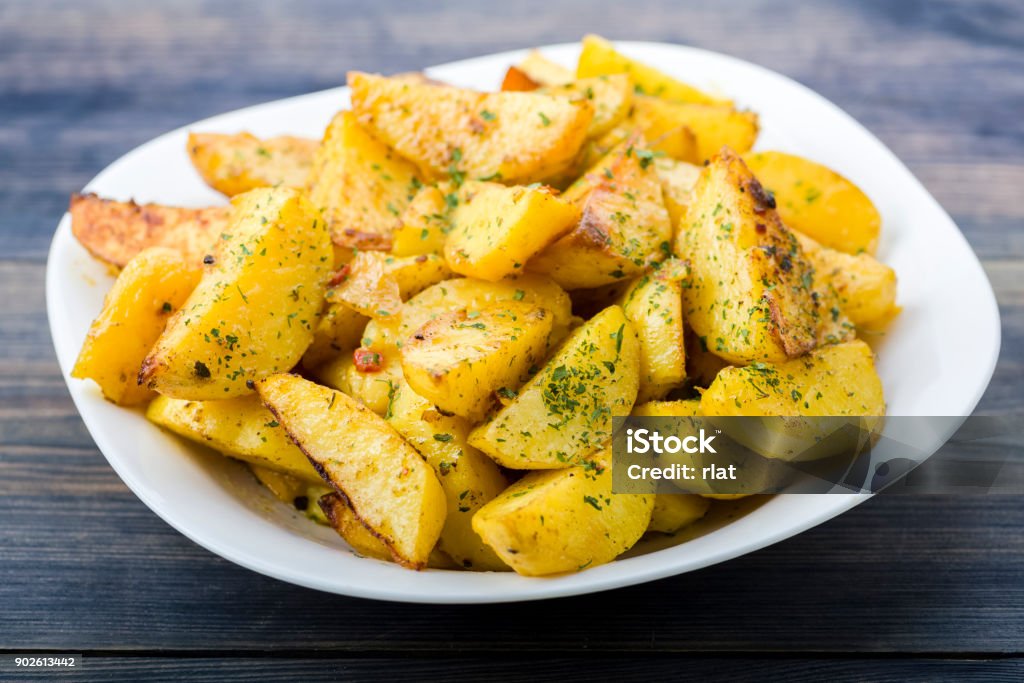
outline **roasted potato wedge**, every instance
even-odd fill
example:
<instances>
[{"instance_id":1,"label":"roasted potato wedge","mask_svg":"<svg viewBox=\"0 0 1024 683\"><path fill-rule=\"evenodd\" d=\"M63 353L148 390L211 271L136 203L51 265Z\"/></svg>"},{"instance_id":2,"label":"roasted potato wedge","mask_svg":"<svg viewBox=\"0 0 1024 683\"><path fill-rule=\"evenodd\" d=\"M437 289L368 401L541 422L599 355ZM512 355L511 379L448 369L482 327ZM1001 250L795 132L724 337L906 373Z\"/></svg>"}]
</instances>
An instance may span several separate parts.
<instances>
[{"instance_id":1,"label":"roasted potato wedge","mask_svg":"<svg viewBox=\"0 0 1024 683\"><path fill-rule=\"evenodd\" d=\"M391 426L360 403L342 393L313 383L294 375L278 374L260 380L256 385L260 397L296 444L307 456L324 479L346 498L356 515L388 548L396 562L412 568L425 567L444 524L446 509L445 495L431 467Z\"/></svg>"},{"instance_id":2,"label":"roasted potato wedge","mask_svg":"<svg viewBox=\"0 0 1024 683\"><path fill-rule=\"evenodd\" d=\"M728 104L729 101L706 93L693 86L680 81L652 67L619 53L610 42L596 35L586 35L582 42L582 49L577 66L576 75L578 79L624 73L630 75L633 80L637 92L671 101L707 104Z\"/></svg>"},{"instance_id":3,"label":"roasted potato wedge","mask_svg":"<svg viewBox=\"0 0 1024 683\"><path fill-rule=\"evenodd\" d=\"M309 199L328 222L333 242L343 249L386 249L390 247L391 234L399 226L399 217L418 191L422 184L415 167L372 136L360 123L352 112L342 111L332 120L317 151L308 182Z\"/></svg>"},{"instance_id":4,"label":"roasted potato wedge","mask_svg":"<svg viewBox=\"0 0 1024 683\"><path fill-rule=\"evenodd\" d=\"M699 104L671 102L656 98L638 95L634 100L630 122L644 130L669 130L682 125L694 134L695 146L691 148L691 156L676 156L679 160L701 165L717 153L724 145L740 153L748 151L756 141L759 131L759 118L755 112L737 110L727 105Z\"/></svg>"},{"instance_id":5,"label":"roasted potato wedge","mask_svg":"<svg viewBox=\"0 0 1024 683\"><path fill-rule=\"evenodd\" d=\"M375 347L362 347L352 352L342 353L331 360L313 369L312 373L319 382L343 392L358 400L378 415L386 416L399 386L403 381L400 359L395 351L390 349L379 350Z\"/></svg>"},{"instance_id":6,"label":"roasted potato wedge","mask_svg":"<svg viewBox=\"0 0 1024 683\"><path fill-rule=\"evenodd\" d=\"M136 405L149 399L154 394L148 387L138 385L138 375L144 360L163 331L170 316L182 306L199 281L200 269L186 263L178 251L154 246L142 251L127 264L106 296L102 311L92 324L71 373L71 377L93 380L98 384L105 398L119 405Z\"/></svg>"},{"instance_id":7,"label":"roasted potato wedge","mask_svg":"<svg viewBox=\"0 0 1024 683\"><path fill-rule=\"evenodd\" d=\"M260 187L305 187L319 141L304 138L288 136L260 139L246 132L235 134L203 133L191 132L188 137L187 148L192 164L210 187L230 197Z\"/></svg>"},{"instance_id":8,"label":"roasted potato wedge","mask_svg":"<svg viewBox=\"0 0 1024 683\"><path fill-rule=\"evenodd\" d=\"M335 491L319 497L317 504L323 512L329 524L349 545L358 554L370 558L387 561L392 561L392 554L387 545L370 530L359 518L343 496Z\"/></svg>"},{"instance_id":9,"label":"roasted potato wedge","mask_svg":"<svg viewBox=\"0 0 1024 683\"><path fill-rule=\"evenodd\" d=\"M92 194L73 194L69 208L74 236L93 256L113 266L124 267L136 254L149 247L165 247L177 251L188 264L198 267L228 225L231 212L230 207L181 208L154 204L137 204L133 201L122 202L101 198Z\"/></svg>"},{"instance_id":10,"label":"roasted potato wedge","mask_svg":"<svg viewBox=\"0 0 1024 683\"><path fill-rule=\"evenodd\" d=\"M658 493L655 497L650 520L647 531L672 534L690 525L704 517L710 506L710 501L706 498L699 495L689 494L672 494Z\"/></svg>"},{"instance_id":11,"label":"roasted potato wedge","mask_svg":"<svg viewBox=\"0 0 1024 683\"><path fill-rule=\"evenodd\" d=\"M463 418L445 415L428 400L415 393L407 384L402 384L390 403L387 420L424 458L433 468L444 491L447 502L447 513L438 546L460 566L480 570L507 570L506 566L472 528L472 518L478 509L501 493L508 486L508 481L494 462L467 442L471 424Z\"/></svg>"},{"instance_id":12,"label":"roasted potato wedge","mask_svg":"<svg viewBox=\"0 0 1024 683\"><path fill-rule=\"evenodd\" d=\"M556 176L570 166L584 142L594 109L586 100L573 100L528 92L483 93L451 87L405 83L380 76L350 71L349 80L354 115L380 140L417 165L427 178L498 180L508 183L530 183Z\"/></svg>"},{"instance_id":13,"label":"roasted potato wedge","mask_svg":"<svg viewBox=\"0 0 1024 683\"><path fill-rule=\"evenodd\" d=\"M459 203L452 213L452 227L444 247L444 255L452 270L460 274L485 280L496 281L520 271L529 259L573 228L580 220L580 208L559 198L543 187L507 187L498 183L466 182L459 194Z\"/></svg>"},{"instance_id":14,"label":"roasted potato wedge","mask_svg":"<svg viewBox=\"0 0 1024 683\"><path fill-rule=\"evenodd\" d=\"M774 194L779 214L787 226L808 236L825 246L850 254L875 253L881 229L881 216L871 200L853 183L829 168L798 156L774 151L746 155L745 161L766 189Z\"/></svg>"},{"instance_id":15,"label":"roasted potato wedge","mask_svg":"<svg viewBox=\"0 0 1024 683\"><path fill-rule=\"evenodd\" d=\"M328 230L301 193L293 189L256 189L233 199L233 215L195 290L172 318L143 363L138 380L168 397L200 400L228 398L250 392L252 379L293 368L311 342L324 296L325 282L332 260Z\"/></svg>"},{"instance_id":16,"label":"roasted potato wedge","mask_svg":"<svg viewBox=\"0 0 1024 683\"><path fill-rule=\"evenodd\" d=\"M899 310L896 301L897 280L894 270L876 260L868 253L849 254L822 246L810 238L795 233L807 258L814 267L816 276L824 286L834 291L840 309L855 325L872 327L879 323L888 323Z\"/></svg>"},{"instance_id":17,"label":"roasted potato wedge","mask_svg":"<svg viewBox=\"0 0 1024 683\"><path fill-rule=\"evenodd\" d=\"M345 305L367 317L376 318L393 316L399 313L403 301L432 285L444 281L452 274L445 260L436 255L397 257L380 252L360 252L335 276L336 283L328 291L326 297L329 304Z\"/></svg>"},{"instance_id":18,"label":"roasted potato wedge","mask_svg":"<svg viewBox=\"0 0 1024 683\"><path fill-rule=\"evenodd\" d=\"M637 403L661 397L685 382L686 374L683 305L683 291L687 276L687 266L676 259L669 259L651 272L640 277L618 302L637 333L639 342L639 386Z\"/></svg>"},{"instance_id":19,"label":"roasted potato wedge","mask_svg":"<svg viewBox=\"0 0 1024 683\"><path fill-rule=\"evenodd\" d=\"M254 393L231 399L208 401L194 401L158 396L148 406L146 416L150 421L186 438L214 449L225 455L261 467L293 476L307 483L321 483L321 479L301 450L294 445L273 415L263 405Z\"/></svg>"},{"instance_id":20,"label":"roasted potato wedge","mask_svg":"<svg viewBox=\"0 0 1024 683\"><path fill-rule=\"evenodd\" d=\"M451 229L450 216L452 206L459 201L455 193L446 193L436 186L425 186L419 191L400 216L400 223L393 233L391 253L395 256L413 256L425 254L442 254L447 236Z\"/></svg>"},{"instance_id":21,"label":"roasted potato wedge","mask_svg":"<svg viewBox=\"0 0 1024 683\"><path fill-rule=\"evenodd\" d=\"M613 494L609 452L603 452L583 464L560 470L529 473L477 512L473 519L473 528L504 562L522 575L537 576L577 571L611 561L634 545L649 525L655 495Z\"/></svg>"},{"instance_id":22,"label":"roasted potato wedge","mask_svg":"<svg viewBox=\"0 0 1024 683\"><path fill-rule=\"evenodd\" d=\"M729 362L713 354L707 347L707 339L698 335L691 329L687 329L685 335L687 377L695 387L708 387L722 368L730 366Z\"/></svg>"},{"instance_id":23,"label":"roasted potato wedge","mask_svg":"<svg viewBox=\"0 0 1024 683\"><path fill-rule=\"evenodd\" d=\"M823 346L800 358L778 364L754 363L745 367L729 367L720 371L701 397L700 411L704 416L881 416L885 414L883 387L875 369L874 356L869 346L861 341Z\"/></svg>"},{"instance_id":24,"label":"roasted potato wedge","mask_svg":"<svg viewBox=\"0 0 1024 683\"><path fill-rule=\"evenodd\" d=\"M610 306L573 332L543 368L521 388L516 397L497 412L491 420L475 428L470 435L470 443L504 466L515 469L557 469L579 464L612 437L612 416L628 414L636 398L639 381L639 344L633 327L619 306Z\"/></svg>"},{"instance_id":25,"label":"roasted potato wedge","mask_svg":"<svg viewBox=\"0 0 1024 683\"><path fill-rule=\"evenodd\" d=\"M423 325L400 347L403 373L411 388L443 411L477 421L483 418L494 403L496 395L515 396L515 392L528 377L530 369L543 362L553 325L553 315L547 310L523 302L507 301L494 306L470 310L462 309L441 315Z\"/></svg>"},{"instance_id":26,"label":"roasted potato wedge","mask_svg":"<svg viewBox=\"0 0 1024 683\"><path fill-rule=\"evenodd\" d=\"M678 231L683 222L687 208L692 201L695 187L701 171L700 167L684 162L669 158L660 158L655 161L655 167L657 175L662 187L664 203L669 214L674 234Z\"/></svg>"},{"instance_id":27,"label":"roasted potato wedge","mask_svg":"<svg viewBox=\"0 0 1024 683\"><path fill-rule=\"evenodd\" d=\"M538 50L531 50L521 62L514 67L527 77L531 81L537 84L537 87L563 85L572 81L576 78L572 69L563 66L546 57Z\"/></svg>"},{"instance_id":28,"label":"roasted potato wedge","mask_svg":"<svg viewBox=\"0 0 1024 683\"><path fill-rule=\"evenodd\" d=\"M429 287L405 303L398 325L385 325L379 320L365 332L364 346L388 346L395 347L404 342L428 321L452 310L479 310L505 302L518 301L551 311L553 322L550 344L555 344L564 338L574 323L569 295L550 279L531 273L494 282L465 278L448 280Z\"/></svg>"},{"instance_id":29,"label":"roasted potato wedge","mask_svg":"<svg viewBox=\"0 0 1024 683\"><path fill-rule=\"evenodd\" d=\"M566 199L579 202L582 207L582 218L573 230L540 253L530 262L529 269L549 276L566 289L594 288L639 275L651 264L662 260L669 255L672 236L671 222L662 197L661 185L653 166L654 155L638 141L612 153L612 160L600 162L601 172L592 171L565 192Z\"/></svg>"},{"instance_id":30,"label":"roasted potato wedge","mask_svg":"<svg viewBox=\"0 0 1024 683\"><path fill-rule=\"evenodd\" d=\"M562 84L543 87L534 92L544 94L589 102L595 111L587 131L587 138L597 138L607 133L624 120L631 110L633 99L633 82L627 74L614 74L610 75L579 79Z\"/></svg>"},{"instance_id":31,"label":"roasted potato wedge","mask_svg":"<svg viewBox=\"0 0 1024 683\"><path fill-rule=\"evenodd\" d=\"M795 238L780 220L772 200L738 155L724 148L703 171L687 214L686 224L676 236L676 253L691 263L690 287L684 290L687 307L686 320L713 353L733 363L776 362L801 355L816 347L820 329L832 320L828 309L816 297L814 271Z\"/></svg>"}]
</instances>

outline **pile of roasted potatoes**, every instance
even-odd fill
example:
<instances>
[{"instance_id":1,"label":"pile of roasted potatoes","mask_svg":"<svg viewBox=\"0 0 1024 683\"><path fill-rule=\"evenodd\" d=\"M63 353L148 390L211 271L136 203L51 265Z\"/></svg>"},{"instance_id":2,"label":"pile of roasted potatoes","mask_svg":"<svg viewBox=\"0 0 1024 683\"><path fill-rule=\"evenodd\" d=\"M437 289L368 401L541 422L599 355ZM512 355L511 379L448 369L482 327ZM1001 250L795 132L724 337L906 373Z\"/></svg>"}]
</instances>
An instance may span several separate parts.
<instances>
[{"instance_id":1,"label":"pile of roasted potatoes","mask_svg":"<svg viewBox=\"0 0 1024 683\"><path fill-rule=\"evenodd\" d=\"M70 200L73 231L82 246L120 272L83 345L72 375L94 381L109 401L142 408L155 424L242 461L273 494L335 529L357 553L414 568L458 568L543 575L577 571L611 561L648 533L673 534L700 519L714 502L698 495L620 495L611 493L610 448L613 415L884 415L883 392L866 339L881 333L897 313L895 272L874 258L881 218L870 200L851 181L812 161L778 151L751 151L759 132L758 115L627 57L602 38L587 36L575 73L535 52L509 70L498 93L455 88L412 73L392 77L350 72L351 109L337 113L320 141L290 137L259 139L249 134L192 133L186 152L207 184L231 197L230 207L182 208L77 195Z\"/></svg>"}]
</instances>

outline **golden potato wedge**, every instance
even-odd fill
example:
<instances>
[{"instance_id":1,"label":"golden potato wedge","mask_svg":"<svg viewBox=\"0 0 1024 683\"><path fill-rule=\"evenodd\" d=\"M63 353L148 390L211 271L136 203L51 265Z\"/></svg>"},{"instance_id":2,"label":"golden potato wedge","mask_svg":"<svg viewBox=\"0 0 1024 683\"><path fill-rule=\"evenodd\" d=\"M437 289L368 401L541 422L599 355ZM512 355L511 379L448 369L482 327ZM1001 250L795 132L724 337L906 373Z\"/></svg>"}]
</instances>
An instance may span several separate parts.
<instances>
[{"instance_id":1,"label":"golden potato wedge","mask_svg":"<svg viewBox=\"0 0 1024 683\"><path fill-rule=\"evenodd\" d=\"M301 193L287 188L253 190L233 198L233 215L195 290L169 321L166 328L143 363L138 380L168 397L200 400L228 398L250 392L252 379L293 368L310 344L322 303L326 278L332 262L331 246L327 228Z\"/></svg>"},{"instance_id":2,"label":"golden potato wedge","mask_svg":"<svg viewBox=\"0 0 1024 683\"><path fill-rule=\"evenodd\" d=\"M70 376L81 379L92 379L100 388L105 398L119 405L135 405L152 398L152 390L138 384L138 374L147 355L163 331L170 316L182 306L198 282L200 275L199 267L190 267L176 250L153 246L140 252L127 264L106 296L102 310L91 325Z\"/></svg>"},{"instance_id":3,"label":"golden potato wedge","mask_svg":"<svg viewBox=\"0 0 1024 683\"><path fill-rule=\"evenodd\" d=\"M674 233L678 231L683 222L686 210L692 201L695 187L701 171L700 167L673 159L664 157L656 159L655 166L657 175L662 187L664 203L669 214Z\"/></svg>"},{"instance_id":4,"label":"golden potato wedge","mask_svg":"<svg viewBox=\"0 0 1024 683\"><path fill-rule=\"evenodd\" d=\"M336 492L331 492L320 497L316 502L326 517L330 526L346 541L357 554L379 560L390 561L394 558L387 545L363 523L343 496Z\"/></svg>"},{"instance_id":5,"label":"golden potato wedge","mask_svg":"<svg viewBox=\"0 0 1024 683\"><path fill-rule=\"evenodd\" d=\"M446 238L451 229L450 218L451 209L457 202L457 195L453 193L446 193L436 186L424 186L416 195L400 216L400 223L392 235L392 255L400 257L427 254L442 254Z\"/></svg>"},{"instance_id":6,"label":"golden potato wedge","mask_svg":"<svg viewBox=\"0 0 1024 683\"><path fill-rule=\"evenodd\" d=\"M676 253L691 264L690 288L685 289L687 323L703 340L704 345L717 355L735 364L759 361L777 362L806 353L817 345L819 330L832 321L828 310L815 294L814 272L793 235L780 220L772 200L738 155L725 147L703 171L687 214L686 226L679 230L676 240Z\"/></svg>"},{"instance_id":7,"label":"golden potato wedge","mask_svg":"<svg viewBox=\"0 0 1024 683\"><path fill-rule=\"evenodd\" d=\"M689 494L672 494L658 493L655 498L650 521L647 530L661 533L672 534L690 525L704 517L710 506L710 501L706 498L699 495Z\"/></svg>"},{"instance_id":8,"label":"golden potato wedge","mask_svg":"<svg viewBox=\"0 0 1024 683\"><path fill-rule=\"evenodd\" d=\"M607 133L624 120L631 110L633 98L633 83L628 74L612 74L590 78L584 78L561 84L542 87L534 92L560 97L565 97L571 100L583 100L589 102L595 111L587 132L587 138L597 138Z\"/></svg>"},{"instance_id":9,"label":"golden potato wedge","mask_svg":"<svg viewBox=\"0 0 1024 683\"><path fill-rule=\"evenodd\" d=\"M696 144L692 149L692 157L674 157L701 166L725 145L739 153L743 153L751 149L759 134L759 118L755 112L737 110L727 105L699 104L671 102L656 98L637 95L634 99L633 110L630 120L643 130L668 130L682 125L692 131Z\"/></svg>"},{"instance_id":10,"label":"golden potato wedge","mask_svg":"<svg viewBox=\"0 0 1024 683\"><path fill-rule=\"evenodd\" d=\"M402 384L390 405L387 420L424 458L433 468L445 493L448 513L437 545L461 567L487 571L507 570L506 566L472 528L472 518L478 509L501 493L508 486L508 481L494 462L467 442L471 424L463 418L443 414L426 399L414 392L407 384Z\"/></svg>"},{"instance_id":11,"label":"golden potato wedge","mask_svg":"<svg viewBox=\"0 0 1024 683\"><path fill-rule=\"evenodd\" d=\"M553 324L553 315L547 310L523 302L507 301L490 307L469 310L463 309L443 314L423 325L401 347L402 368L406 380L415 392L427 399L443 411L477 421L485 416L495 401L496 393L511 396L528 377L530 369L543 362Z\"/></svg>"},{"instance_id":12,"label":"golden potato wedge","mask_svg":"<svg viewBox=\"0 0 1024 683\"><path fill-rule=\"evenodd\" d=\"M554 345L564 338L574 323L571 307L572 303L566 292L548 278L531 274L526 274L494 282L480 280L473 278L460 278L445 281L432 286L407 301L403 307L399 326L388 328L379 320L365 332L364 346L396 346L406 340L428 321L452 310L479 310L501 303L514 301L541 307L551 312L553 321L550 345Z\"/></svg>"},{"instance_id":13,"label":"golden potato wedge","mask_svg":"<svg viewBox=\"0 0 1024 683\"><path fill-rule=\"evenodd\" d=\"M427 178L477 179L526 184L556 176L570 166L585 139L594 109L586 100L573 100L528 92L483 93L451 87L403 83L380 76L350 71L349 80L353 110L358 119L376 137L417 165Z\"/></svg>"},{"instance_id":14,"label":"golden potato wedge","mask_svg":"<svg viewBox=\"0 0 1024 683\"><path fill-rule=\"evenodd\" d=\"M573 332L544 367L520 389L517 396L497 412L491 420L477 427L470 435L470 443L504 466L515 469L550 469L563 468L580 463L612 437L612 415L627 415L635 400L639 381L639 344L633 327L619 306L610 306Z\"/></svg>"},{"instance_id":15,"label":"golden potato wedge","mask_svg":"<svg viewBox=\"0 0 1024 683\"><path fill-rule=\"evenodd\" d=\"M146 416L150 421L181 436L214 449L227 456L278 472L291 475L305 482L322 483L319 475L302 452L291 441L276 419L263 405L255 393L231 399L208 401L194 401L158 396L148 406Z\"/></svg>"},{"instance_id":16,"label":"golden potato wedge","mask_svg":"<svg viewBox=\"0 0 1024 683\"><path fill-rule=\"evenodd\" d=\"M461 187L458 205L452 213L452 227L444 246L445 258L452 270L460 274L485 280L496 281L520 271L529 259L573 228L580 220L580 208L561 199L544 187L505 186L498 183L468 182Z\"/></svg>"},{"instance_id":17,"label":"golden potato wedge","mask_svg":"<svg viewBox=\"0 0 1024 683\"><path fill-rule=\"evenodd\" d=\"M699 399L683 399L681 400L656 400L638 404L631 410L631 415L641 417L693 417L699 415Z\"/></svg>"},{"instance_id":18,"label":"golden potato wedge","mask_svg":"<svg viewBox=\"0 0 1024 683\"><path fill-rule=\"evenodd\" d=\"M343 303L327 303L322 312L311 343L302 357L302 366L307 369L313 369L347 352L351 352L359 346L369 318Z\"/></svg>"},{"instance_id":19,"label":"golden potato wedge","mask_svg":"<svg viewBox=\"0 0 1024 683\"><path fill-rule=\"evenodd\" d=\"M829 168L798 156L774 151L746 155L745 161L767 190L774 194L779 215L787 226L808 236L825 246L850 254L875 253L881 229L881 216L874 204L855 184Z\"/></svg>"},{"instance_id":20,"label":"golden potato wedge","mask_svg":"<svg viewBox=\"0 0 1024 683\"><path fill-rule=\"evenodd\" d=\"M815 276L827 287L833 290L838 300L838 306L854 325L873 327L877 322L888 323L899 310L896 301L897 280L894 270L876 260L868 253L849 254L822 246L807 236L795 233L807 258L815 269Z\"/></svg>"},{"instance_id":21,"label":"golden potato wedge","mask_svg":"<svg viewBox=\"0 0 1024 683\"><path fill-rule=\"evenodd\" d=\"M411 568L424 568L444 525L446 506L445 495L431 467L391 426L360 403L340 392L318 385L294 375L276 374L260 380L256 386L260 397L324 479L346 498L356 515L389 549L397 562Z\"/></svg>"},{"instance_id":22,"label":"golden potato wedge","mask_svg":"<svg viewBox=\"0 0 1024 683\"><path fill-rule=\"evenodd\" d=\"M586 35L582 42L582 49L577 66L576 77L581 79L591 77L625 73L632 77L637 92L674 101L708 104L728 104L729 101L706 93L693 86L680 81L652 67L622 54L615 49L612 43L596 35Z\"/></svg>"},{"instance_id":23,"label":"golden potato wedge","mask_svg":"<svg viewBox=\"0 0 1024 683\"><path fill-rule=\"evenodd\" d=\"M539 86L552 86L563 85L576 79L573 70L555 62L546 57L538 50L534 49L530 51L524 59L515 67Z\"/></svg>"},{"instance_id":24,"label":"golden potato wedge","mask_svg":"<svg viewBox=\"0 0 1024 683\"><path fill-rule=\"evenodd\" d=\"M155 204L137 204L133 201L122 202L101 198L93 194L74 194L71 198L69 208L74 236L95 258L117 267L124 267L136 254L149 247L165 247L177 251L188 264L198 267L227 227L231 213L230 207L181 208Z\"/></svg>"},{"instance_id":25,"label":"golden potato wedge","mask_svg":"<svg viewBox=\"0 0 1024 683\"><path fill-rule=\"evenodd\" d=\"M651 264L662 260L669 255L672 227L662 196L661 185L653 166L654 155L638 140L621 151L612 152L613 158L600 164L603 170L598 173L592 171L565 192L566 200L582 202L582 218L573 230L540 253L529 263L530 270L549 276L566 289L594 288L639 275ZM587 189L598 177L596 188Z\"/></svg>"},{"instance_id":26,"label":"golden potato wedge","mask_svg":"<svg viewBox=\"0 0 1024 683\"><path fill-rule=\"evenodd\" d=\"M380 350L374 346L357 348L352 352L343 353L312 370L313 376L322 383L345 393L361 402L376 414L386 416L394 399L396 391L403 381L400 359L395 351L391 349Z\"/></svg>"},{"instance_id":27,"label":"golden potato wedge","mask_svg":"<svg viewBox=\"0 0 1024 683\"><path fill-rule=\"evenodd\" d=\"M190 132L187 143L187 149L193 165L209 186L229 197L262 187L305 187L319 141L300 137L288 136L260 139L247 132L235 134L205 133Z\"/></svg>"},{"instance_id":28,"label":"golden potato wedge","mask_svg":"<svg viewBox=\"0 0 1024 683\"><path fill-rule=\"evenodd\" d=\"M436 255L397 257L381 252L359 252L335 277L336 283L327 291L326 299L329 304L343 304L365 316L375 318L394 316L400 312L402 301L430 286L447 279L452 274L445 260Z\"/></svg>"},{"instance_id":29,"label":"golden potato wedge","mask_svg":"<svg viewBox=\"0 0 1024 683\"><path fill-rule=\"evenodd\" d=\"M618 302L637 333L639 342L639 386L637 403L663 397L672 389L685 383L686 373L683 308L683 288L688 274L685 264L674 258L664 262L651 272L640 277Z\"/></svg>"},{"instance_id":30,"label":"golden potato wedge","mask_svg":"<svg viewBox=\"0 0 1024 683\"><path fill-rule=\"evenodd\" d=\"M479 510L473 518L473 528L504 562L520 574L534 576L572 572L609 562L634 545L648 527L654 502L654 495L613 494L609 452L604 452L583 464L560 470L529 473Z\"/></svg>"},{"instance_id":31,"label":"golden potato wedge","mask_svg":"<svg viewBox=\"0 0 1024 683\"><path fill-rule=\"evenodd\" d=\"M800 358L778 364L756 363L743 367L729 367L721 370L701 398L700 413L711 416L881 416L885 414L883 387L875 369L873 353L867 343L857 340L846 343L824 346Z\"/></svg>"},{"instance_id":32,"label":"golden potato wedge","mask_svg":"<svg viewBox=\"0 0 1024 683\"><path fill-rule=\"evenodd\" d=\"M317 151L308 182L309 199L328 222L333 242L341 248L360 249L386 249L390 247L391 234L399 225L399 217L422 185L415 167L375 138L362 127L352 112L342 111L332 120Z\"/></svg>"},{"instance_id":33,"label":"golden potato wedge","mask_svg":"<svg viewBox=\"0 0 1024 683\"><path fill-rule=\"evenodd\" d=\"M695 387L708 387L721 369L728 367L730 363L712 353L707 347L707 339L696 334L691 329L687 329L685 336L687 375Z\"/></svg>"}]
</instances>

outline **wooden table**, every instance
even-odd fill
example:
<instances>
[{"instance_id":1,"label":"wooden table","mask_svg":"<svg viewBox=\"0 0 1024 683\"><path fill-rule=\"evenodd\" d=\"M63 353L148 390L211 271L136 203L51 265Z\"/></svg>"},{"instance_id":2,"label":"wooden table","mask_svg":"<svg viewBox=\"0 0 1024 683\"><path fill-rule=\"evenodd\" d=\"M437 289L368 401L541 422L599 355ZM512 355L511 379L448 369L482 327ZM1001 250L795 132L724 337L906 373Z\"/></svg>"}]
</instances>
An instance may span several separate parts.
<instances>
[{"instance_id":1,"label":"wooden table","mask_svg":"<svg viewBox=\"0 0 1024 683\"><path fill-rule=\"evenodd\" d=\"M887 3L735 1L701 8L638 0L600 9L585 2L450 2L431 10L382 0L371 3L292 2L258 8L242 2L5 3L0 10L0 395L0 652L85 652L88 678L193 677L212 680L358 678L474 680L496 667L513 680L706 676L759 680L774 677L845 680L951 677L1020 680L1024 670L1024 505L1013 497L880 497L808 533L737 560L684 576L609 593L531 604L467 607L410 606L336 597L298 588L241 569L192 544L148 511L109 469L73 408L56 365L45 316L43 285L46 249L70 194L118 156L161 132L222 111L338 85L349 68L394 72L510 48L574 40L590 30L613 37L685 43L726 52L782 72L816 89L864 123L905 161L956 220L981 258L998 294L1004 325L1002 357L980 409L991 413L1020 412L1024 404L1024 123L1024 10L1019 1Z\"/></svg>"}]
</instances>

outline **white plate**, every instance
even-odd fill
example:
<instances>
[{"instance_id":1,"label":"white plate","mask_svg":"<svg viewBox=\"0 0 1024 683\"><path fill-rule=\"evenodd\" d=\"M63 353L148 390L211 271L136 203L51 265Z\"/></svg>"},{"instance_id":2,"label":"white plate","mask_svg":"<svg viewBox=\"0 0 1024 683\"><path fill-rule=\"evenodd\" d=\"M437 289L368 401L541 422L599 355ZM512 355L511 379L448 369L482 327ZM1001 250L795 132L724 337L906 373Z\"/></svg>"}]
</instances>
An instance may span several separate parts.
<instances>
[{"instance_id":1,"label":"white plate","mask_svg":"<svg viewBox=\"0 0 1024 683\"><path fill-rule=\"evenodd\" d=\"M636 555L575 574L551 578L524 578L511 573L411 572L388 563L354 556L337 536L271 499L241 465L191 447L148 423L141 414L107 404L92 384L67 377L92 318L98 313L112 278L72 238L69 216L63 217L50 249L47 278L48 314L58 358L76 406L101 451L126 484L159 516L200 545L247 568L296 584L340 594L412 602L463 603L527 600L599 591L684 573L748 553L811 528L867 500L862 495L780 496L727 525L680 545ZM879 367L891 415L968 415L977 404L993 372L1000 343L1000 320L993 292L975 255L951 219L907 169L883 144L836 106L788 78L734 58L697 49L664 44L622 42L621 50L697 85L724 93L760 113L763 129L757 148L789 151L825 163L855 181L876 202L885 222L878 256L897 270L903 313L879 346ZM185 153L186 130L250 131L260 136L291 134L318 137L334 112L348 105L347 89L339 88L227 113L163 135L125 155L98 175L85 189L108 197L193 206L224 202L195 174ZM521 58L525 52L509 52L429 68L430 75L455 84L485 89L496 89L506 67ZM577 44L542 48L549 56L568 65L575 64Z\"/></svg>"}]
</instances>

